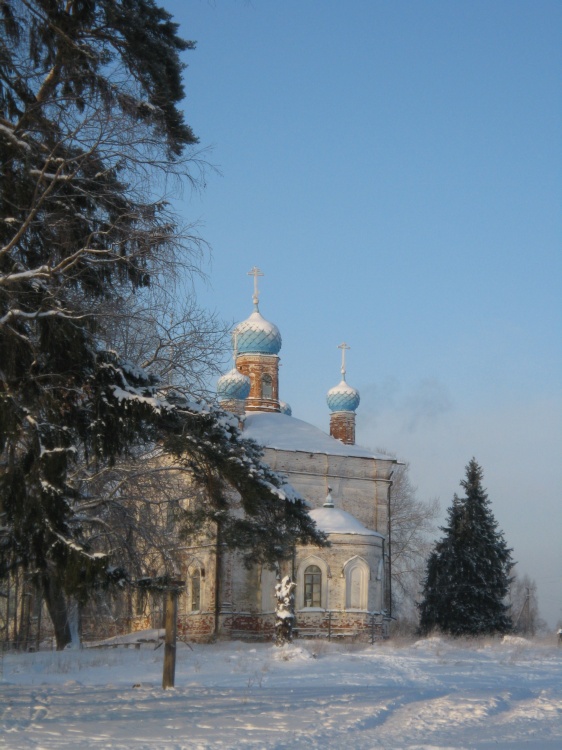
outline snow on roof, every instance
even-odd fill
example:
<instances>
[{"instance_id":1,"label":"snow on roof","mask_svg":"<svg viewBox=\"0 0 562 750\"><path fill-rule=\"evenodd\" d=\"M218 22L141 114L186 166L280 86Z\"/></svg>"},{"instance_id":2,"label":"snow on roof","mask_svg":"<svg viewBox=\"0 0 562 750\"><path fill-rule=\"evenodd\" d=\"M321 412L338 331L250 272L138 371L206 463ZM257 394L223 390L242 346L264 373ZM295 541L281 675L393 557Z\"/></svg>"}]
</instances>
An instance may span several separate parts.
<instances>
[{"instance_id":1,"label":"snow on roof","mask_svg":"<svg viewBox=\"0 0 562 750\"><path fill-rule=\"evenodd\" d=\"M382 537L382 535L363 526L358 519L349 513L340 509L327 507L322 507L309 511L309 514L316 524L319 529L327 533L350 534L358 534L372 536Z\"/></svg>"},{"instance_id":2,"label":"snow on roof","mask_svg":"<svg viewBox=\"0 0 562 750\"><path fill-rule=\"evenodd\" d=\"M328 435L312 425L294 417L279 413L263 412L252 412L246 414L244 436L253 439L262 446L280 450L299 451L332 455L355 457L384 459L394 461L391 457L375 453L356 445L347 445Z\"/></svg>"}]
</instances>

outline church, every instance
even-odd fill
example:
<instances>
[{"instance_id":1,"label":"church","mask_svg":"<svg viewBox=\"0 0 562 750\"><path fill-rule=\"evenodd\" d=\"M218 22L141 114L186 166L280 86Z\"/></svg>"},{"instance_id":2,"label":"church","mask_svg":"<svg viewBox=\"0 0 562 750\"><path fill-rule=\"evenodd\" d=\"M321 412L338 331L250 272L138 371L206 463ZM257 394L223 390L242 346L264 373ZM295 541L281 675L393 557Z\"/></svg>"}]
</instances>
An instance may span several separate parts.
<instances>
[{"instance_id":1,"label":"church","mask_svg":"<svg viewBox=\"0 0 562 750\"><path fill-rule=\"evenodd\" d=\"M287 403L280 399L279 369L282 340L278 327L260 314L258 279L262 274L256 267L250 273L254 278L253 312L233 330L234 367L217 382L217 399L221 408L236 415L244 434L264 447L264 462L283 475L306 500L316 525L327 534L331 546L323 548L296 545L292 559L281 561L276 571L258 565L248 571L235 553L223 550L209 539L179 550L182 561L182 576L186 584L178 603L178 630L191 640L204 640L215 637L272 637L275 623L275 584L279 578L289 574L295 581L295 629L298 636L383 635L387 624L389 560L387 543L390 488L397 459L370 451L355 444L355 419L360 400L359 392L347 383L345 359L347 345L342 343L341 381L327 392L329 434L293 416Z\"/></svg>"}]
</instances>

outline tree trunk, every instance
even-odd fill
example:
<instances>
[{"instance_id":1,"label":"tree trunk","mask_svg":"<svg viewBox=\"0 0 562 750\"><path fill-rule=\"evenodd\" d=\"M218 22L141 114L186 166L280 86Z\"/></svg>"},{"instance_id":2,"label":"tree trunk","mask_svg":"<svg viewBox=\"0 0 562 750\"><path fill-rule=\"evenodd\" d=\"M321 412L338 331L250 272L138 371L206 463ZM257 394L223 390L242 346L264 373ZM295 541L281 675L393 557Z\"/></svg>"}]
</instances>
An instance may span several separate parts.
<instances>
[{"instance_id":1,"label":"tree trunk","mask_svg":"<svg viewBox=\"0 0 562 750\"><path fill-rule=\"evenodd\" d=\"M77 600L73 598L69 598L67 602L67 616L71 639L72 648L82 648L82 608Z\"/></svg>"},{"instance_id":2,"label":"tree trunk","mask_svg":"<svg viewBox=\"0 0 562 750\"><path fill-rule=\"evenodd\" d=\"M47 609L54 628L57 650L63 650L71 641L71 633L68 620L67 603L63 591L57 582L47 574L44 574L42 578L43 593Z\"/></svg>"}]
</instances>

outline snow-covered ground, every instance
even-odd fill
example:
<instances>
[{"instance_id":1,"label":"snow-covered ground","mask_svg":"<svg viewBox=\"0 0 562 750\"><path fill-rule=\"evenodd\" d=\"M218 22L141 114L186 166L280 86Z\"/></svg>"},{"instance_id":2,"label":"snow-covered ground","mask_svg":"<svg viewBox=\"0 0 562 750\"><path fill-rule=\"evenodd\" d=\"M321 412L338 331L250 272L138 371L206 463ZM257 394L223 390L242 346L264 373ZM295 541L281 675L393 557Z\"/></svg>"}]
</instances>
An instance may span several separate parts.
<instances>
[{"instance_id":1,"label":"snow-covered ground","mask_svg":"<svg viewBox=\"0 0 562 750\"><path fill-rule=\"evenodd\" d=\"M14 749L110 748L114 750L255 749L343 748L350 750L405 748L409 750L456 748L562 749L562 648L557 648L553 635L551 642L530 642L511 637L502 640L452 641L437 638L400 644L389 642L364 647L356 644L302 641L280 649L269 644L221 643L214 645L179 645L175 689L164 691L160 688L163 650L147 643L139 650L122 648L4 655L0 683L0 747Z\"/></svg>"}]
</instances>

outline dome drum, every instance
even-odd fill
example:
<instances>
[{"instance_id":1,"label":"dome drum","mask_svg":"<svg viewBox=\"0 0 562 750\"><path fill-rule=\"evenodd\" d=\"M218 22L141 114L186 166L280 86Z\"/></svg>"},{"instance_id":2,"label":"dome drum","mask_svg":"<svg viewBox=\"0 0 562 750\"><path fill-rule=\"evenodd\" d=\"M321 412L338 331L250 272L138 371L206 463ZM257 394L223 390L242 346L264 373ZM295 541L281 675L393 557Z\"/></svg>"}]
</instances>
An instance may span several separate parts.
<instances>
[{"instance_id":1,"label":"dome drum","mask_svg":"<svg viewBox=\"0 0 562 750\"><path fill-rule=\"evenodd\" d=\"M250 386L249 394L246 398L246 411L280 411L279 396L279 359L276 355L256 354L247 354L239 353L236 362L238 369L249 378Z\"/></svg>"},{"instance_id":2,"label":"dome drum","mask_svg":"<svg viewBox=\"0 0 562 750\"><path fill-rule=\"evenodd\" d=\"M332 412L330 416L330 435L345 444L350 445L355 445L355 412L349 411L339 411L337 412Z\"/></svg>"}]
</instances>

